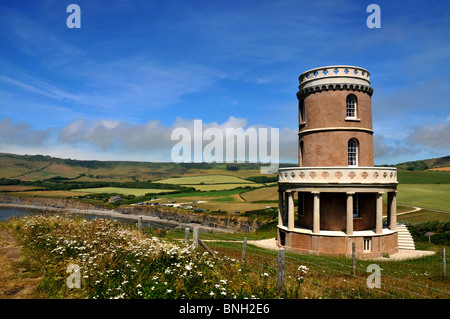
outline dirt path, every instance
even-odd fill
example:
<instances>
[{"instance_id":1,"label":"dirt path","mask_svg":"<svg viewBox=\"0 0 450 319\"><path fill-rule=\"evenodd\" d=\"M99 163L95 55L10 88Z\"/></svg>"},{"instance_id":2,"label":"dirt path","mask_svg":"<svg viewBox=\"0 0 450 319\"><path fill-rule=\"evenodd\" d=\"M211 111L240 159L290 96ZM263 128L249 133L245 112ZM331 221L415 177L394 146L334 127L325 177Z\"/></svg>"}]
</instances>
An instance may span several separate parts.
<instances>
[{"instance_id":1,"label":"dirt path","mask_svg":"<svg viewBox=\"0 0 450 319\"><path fill-rule=\"evenodd\" d=\"M37 297L33 290L37 285L40 278L32 276L26 269L21 267L22 251L22 247L17 244L9 230L0 227L0 299L24 299L35 298Z\"/></svg>"}]
</instances>

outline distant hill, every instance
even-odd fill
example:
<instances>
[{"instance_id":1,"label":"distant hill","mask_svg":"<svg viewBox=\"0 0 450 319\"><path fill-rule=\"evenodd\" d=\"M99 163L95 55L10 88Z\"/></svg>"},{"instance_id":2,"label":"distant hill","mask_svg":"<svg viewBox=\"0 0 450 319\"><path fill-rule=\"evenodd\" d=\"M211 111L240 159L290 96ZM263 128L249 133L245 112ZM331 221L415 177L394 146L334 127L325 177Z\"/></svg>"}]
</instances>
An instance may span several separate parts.
<instances>
[{"instance_id":1,"label":"distant hill","mask_svg":"<svg viewBox=\"0 0 450 319\"><path fill-rule=\"evenodd\" d=\"M18 179L24 181L57 181L67 180L81 182L102 181L109 182L152 181L175 177L217 174L231 175L246 178L260 175L260 167L264 164L256 163L186 163L158 162L115 161L82 160L64 159L41 155L20 155L5 153L0 153L0 178L13 179ZM293 164L280 164L280 167L289 166L293 166Z\"/></svg>"},{"instance_id":2,"label":"distant hill","mask_svg":"<svg viewBox=\"0 0 450 319\"><path fill-rule=\"evenodd\" d=\"M450 171L450 156L447 156L443 157L429 159L413 161L400 163L395 165L394 166L400 169L413 170L439 170Z\"/></svg>"},{"instance_id":3,"label":"distant hill","mask_svg":"<svg viewBox=\"0 0 450 319\"><path fill-rule=\"evenodd\" d=\"M188 163L156 162L118 161L80 160L58 158L41 155L20 155L5 153L0 153L0 178L27 181L45 181L60 182L64 181L83 182L117 182L156 181L169 178L217 174L229 175L244 178L249 178L261 176L260 171L261 163ZM412 171L435 170L445 170L450 171L450 156L407 162L391 165L401 169ZM291 167L297 165L290 163L280 165L280 167ZM270 178L277 175L265 175Z\"/></svg>"}]
</instances>

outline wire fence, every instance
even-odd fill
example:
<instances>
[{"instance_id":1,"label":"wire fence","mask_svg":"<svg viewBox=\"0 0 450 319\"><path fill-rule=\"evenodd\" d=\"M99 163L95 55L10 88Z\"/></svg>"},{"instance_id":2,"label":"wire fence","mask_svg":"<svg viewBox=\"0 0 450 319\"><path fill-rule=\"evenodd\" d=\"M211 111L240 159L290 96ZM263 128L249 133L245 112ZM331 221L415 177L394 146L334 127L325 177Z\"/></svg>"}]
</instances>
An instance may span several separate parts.
<instances>
[{"instance_id":1,"label":"wire fence","mask_svg":"<svg viewBox=\"0 0 450 319\"><path fill-rule=\"evenodd\" d=\"M432 255L418 258L398 260L394 258L368 259L358 259L354 257L335 257L297 253L277 247L273 238L263 241L267 246L259 246L260 241L249 240L245 237L240 239L225 233L219 234L198 233L198 229L193 229L194 245L200 249L205 249L210 253L217 256L224 256L240 261L262 276L266 276L268 281L277 286L281 291L286 284L298 284L300 288L298 298L344 298L359 299L379 298L395 299L399 298L412 299L450 299L450 281L446 273L446 263L448 259L448 251L444 248L437 249ZM189 233L186 233L185 242L189 239Z\"/></svg>"}]
</instances>

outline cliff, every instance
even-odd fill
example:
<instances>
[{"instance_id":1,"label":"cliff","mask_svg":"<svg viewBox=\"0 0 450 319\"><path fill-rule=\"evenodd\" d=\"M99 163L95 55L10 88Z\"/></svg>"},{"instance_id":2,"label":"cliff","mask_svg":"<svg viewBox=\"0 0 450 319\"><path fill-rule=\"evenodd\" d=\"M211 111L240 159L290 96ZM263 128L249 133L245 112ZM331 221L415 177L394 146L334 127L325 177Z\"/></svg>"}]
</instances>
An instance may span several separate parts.
<instances>
[{"instance_id":1,"label":"cliff","mask_svg":"<svg viewBox=\"0 0 450 319\"><path fill-rule=\"evenodd\" d=\"M224 228L230 230L241 232L246 232L253 231L265 223L256 219L251 220L247 217L236 215L225 214L203 213L163 207L147 206L126 206L117 208L111 212L127 215L142 215L155 217L169 221L186 224L199 224L206 227L213 228ZM103 206L86 203L74 199L52 198L30 197L17 197L9 195L0 194L0 203L5 204L21 206L32 206L37 209L66 210L101 211L106 213L111 211Z\"/></svg>"}]
</instances>

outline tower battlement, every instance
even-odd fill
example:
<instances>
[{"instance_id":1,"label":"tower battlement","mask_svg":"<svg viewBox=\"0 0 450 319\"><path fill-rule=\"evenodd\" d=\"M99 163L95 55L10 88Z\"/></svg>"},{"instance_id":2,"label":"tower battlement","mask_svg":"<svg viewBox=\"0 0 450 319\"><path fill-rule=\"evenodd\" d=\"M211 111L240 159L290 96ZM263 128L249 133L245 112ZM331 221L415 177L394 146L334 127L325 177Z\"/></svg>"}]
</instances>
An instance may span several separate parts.
<instances>
[{"instance_id":1,"label":"tower battlement","mask_svg":"<svg viewBox=\"0 0 450 319\"><path fill-rule=\"evenodd\" d=\"M299 76L299 90L298 94L300 95L323 90L349 89L354 90L358 90L367 92L371 95L373 91L370 85L370 72L363 68L354 66L336 65L334 66L328 66L311 69L303 73Z\"/></svg>"}]
</instances>

